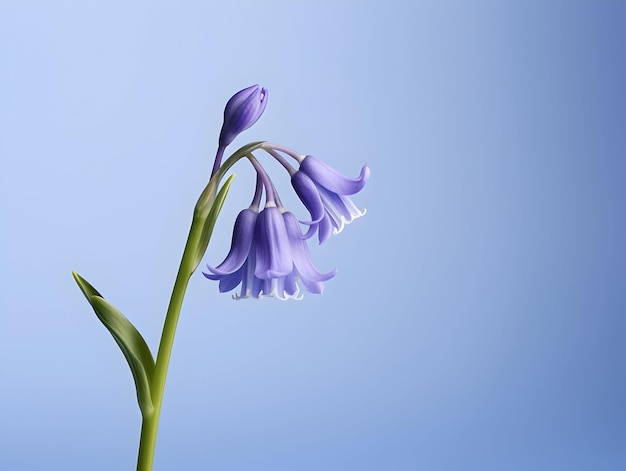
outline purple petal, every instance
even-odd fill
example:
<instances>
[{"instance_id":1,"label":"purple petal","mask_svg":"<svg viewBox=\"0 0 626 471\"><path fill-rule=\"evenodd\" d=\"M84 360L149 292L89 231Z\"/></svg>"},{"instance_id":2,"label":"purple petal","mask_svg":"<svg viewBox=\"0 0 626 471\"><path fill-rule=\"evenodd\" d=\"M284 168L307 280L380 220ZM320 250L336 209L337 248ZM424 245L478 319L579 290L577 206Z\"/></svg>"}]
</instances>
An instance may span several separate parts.
<instances>
[{"instance_id":1,"label":"purple petal","mask_svg":"<svg viewBox=\"0 0 626 471\"><path fill-rule=\"evenodd\" d=\"M261 282L263 289L262 287L262 292L264 296L271 296L273 293L273 285L276 280L277 279L262 279Z\"/></svg>"},{"instance_id":2,"label":"purple petal","mask_svg":"<svg viewBox=\"0 0 626 471\"><path fill-rule=\"evenodd\" d=\"M263 210L258 217L255 230L256 265L255 272L255 276L261 279L267 279L287 276L293 269L293 264L289 240L284 220L280 211L275 207L270 207Z\"/></svg>"},{"instance_id":3,"label":"purple petal","mask_svg":"<svg viewBox=\"0 0 626 471\"><path fill-rule=\"evenodd\" d=\"M323 292L324 287L322 282L320 282L310 281L304 278L301 278L300 282L301 281L305 288L309 293L316 294L322 294Z\"/></svg>"},{"instance_id":4,"label":"purple petal","mask_svg":"<svg viewBox=\"0 0 626 471\"><path fill-rule=\"evenodd\" d=\"M230 124L233 132L237 132L237 134L251 127L260 117L265 109L267 102L267 93L266 89L258 89L258 85L257 88L249 98L243 103L232 117Z\"/></svg>"},{"instance_id":5,"label":"purple petal","mask_svg":"<svg viewBox=\"0 0 626 471\"><path fill-rule=\"evenodd\" d=\"M321 198L326 210L327 214L331 220L335 233L338 233L342 231L345 225L350 223L355 219L364 215L366 211L360 211L348 196L340 195L329 191L321 187L319 189Z\"/></svg>"},{"instance_id":6,"label":"purple petal","mask_svg":"<svg viewBox=\"0 0 626 471\"><path fill-rule=\"evenodd\" d=\"M284 286L284 290L287 295L291 297L297 297L299 290L296 281L296 273L294 269L291 274L286 277L285 278Z\"/></svg>"},{"instance_id":7,"label":"purple petal","mask_svg":"<svg viewBox=\"0 0 626 471\"><path fill-rule=\"evenodd\" d=\"M302 239L302 235L299 224L296 218L292 213L286 212L283 216L287 230L293 258L293 264L301 276L303 280L318 282L328 280L335 276L336 270L330 272L325 274L320 273L314 266L310 257L306 242Z\"/></svg>"},{"instance_id":8,"label":"purple petal","mask_svg":"<svg viewBox=\"0 0 626 471\"><path fill-rule=\"evenodd\" d=\"M234 273L225 275L217 275L215 274L202 272L205 277L211 280L215 281L219 281L219 291L222 293L227 292L235 288L242 280L241 278L242 274L242 268Z\"/></svg>"},{"instance_id":9,"label":"purple petal","mask_svg":"<svg viewBox=\"0 0 626 471\"><path fill-rule=\"evenodd\" d=\"M267 98L268 94L266 88L261 88L257 85L253 85L235 94L228 102L224 111L224 122L220 133L219 142L220 146L225 147L231 143L237 135L252 126L260 117L263 113L267 104Z\"/></svg>"},{"instance_id":10,"label":"purple petal","mask_svg":"<svg viewBox=\"0 0 626 471\"><path fill-rule=\"evenodd\" d=\"M325 210L325 216L320 222L318 226L319 230L318 235L318 239L320 246L324 242L330 237L333 227L330 216Z\"/></svg>"},{"instance_id":11,"label":"purple petal","mask_svg":"<svg viewBox=\"0 0 626 471\"><path fill-rule=\"evenodd\" d=\"M224 113L224 117L227 118L234 115L237 110L256 92L259 90L259 86L260 85L256 84L241 90L231 97L227 103L225 107Z\"/></svg>"},{"instance_id":12,"label":"purple petal","mask_svg":"<svg viewBox=\"0 0 626 471\"><path fill-rule=\"evenodd\" d=\"M232 297L236 300L252 297L258 298L261 290L260 281L257 277L254 276L255 261L254 246L253 247L250 256L242 268L242 281L240 295Z\"/></svg>"},{"instance_id":13,"label":"purple petal","mask_svg":"<svg viewBox=\"0 0 626 471\"><path fill-rule=\"evenodd\" d=\"M230 291L237 287L242 281L242 275L244 270L243 267L231 274L222 276L219 283L219 291L222 293Z\"/></svg>"},{"instance_id":14,"label":"purple petal","mask_svg":"<svg viewBox=\"0 0 626 471\"><path fill-rule=\"evenodd\" d=\"M310 225L307 231L302 237L305 240L310 238L314 235L318 228L319 224L320 223L314 223Z\"/></svg>"},{"instance_id":15,"label":"purple petal","mask_svg":"<svg viewBox=\"0 0 626 471\"><path fill-rule=\"evenodd\" d=\"M291 177L291 182L294 189L302 202L309 212L312 220L311 222L304 222L304 224L314 224L320 221L324 216L324 207L317 187L311 178L302 171L298 171Z\"/></svg>"},{"instance_id":16,"label":"purple petal","mask_svg":"<svg viewBox=\"0 0 626 471\"><path fill-rule=\"evenodd\" d=\"M326 209L332 214L334 213L337 217L346 219L344 220L349 223L356 217L362 213L356 209L356 215L350 210L357 207L351 202L349 197L337 194L329 191L323 188L320 188L320 196Z\"/></svg>"},{"instance_id":17,"label":"purple petal","mask_svg":"<svg viewBox=\"0 0 626 471\"><path fill-rule=\"evenodd\" d=\"M262 296L270 296L282 300L294 299L298 300L302 298L296 283L296 276L297 272L294 270L291 274L285 277L274 278L266 280L261 280L263 288L262 291Z\"/></svg>"},{"instance_id":18,"label":"purple petal","mask_svg":"<svg viewBox=\"0 0 626 471\"><path fill-rule=\"evenodd\" d=\"M262 280L255 276L252 276L252 281L250 285L248 295L255 298L259 299L262 291L262 286L263 280Z\"/></svg>"},{"instance_id":19,"label":"purple petal","mask_svg":"<svg viewBox=\"0 0 626 471\"><path fill-rule=\"evenodd\" d=\"M307 174L316 184L321 186L332 192L343 195L350 195L359 192L365 185L369 177L370 173L369 167L365 164L362 168L359 177L354 179L345 176L315 157L307 155L300 165L300 170Z\"/></svg>"},{"instance_id":20,"label":"purple petal","mask_svg":"<svg viewBox=\"0 0 626 471\"><path fill-rule=\"evenodd\" d=\"M218 281L225 276L229 276L227 275L216 275L212 273L210 273L202 272L205 277L213 281Z\"/></svg>"},{"instance_id":21,"label":"purple petal","mask_svg":"<svg viewBox=\"0 0 626 471\"><path fill-rule=\"evenodd\" d=\"M207 265L208 269L213 273L217 275L222 275L231 274L238 270L245 262L249 254L254 234L255 223L258 217L258 213L248 208L240 212L235 221L230 251L224 261L215 268Z\"/></svg>"}]
</instances>

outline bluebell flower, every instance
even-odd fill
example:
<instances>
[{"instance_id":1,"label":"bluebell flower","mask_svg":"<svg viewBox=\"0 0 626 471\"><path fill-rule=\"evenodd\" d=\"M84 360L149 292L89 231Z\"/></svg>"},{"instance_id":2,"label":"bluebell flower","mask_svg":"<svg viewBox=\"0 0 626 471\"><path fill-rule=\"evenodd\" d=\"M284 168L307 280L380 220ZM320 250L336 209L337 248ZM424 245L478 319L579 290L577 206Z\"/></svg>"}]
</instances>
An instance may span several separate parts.
<instances>
[{"instance_id":1,"label":"bluebell flower","mask_svg":"<svg viewBox=\"0 0 626 471\"><path fill-rule=\"evenodd\" d=\"M239 134L253 125L260 117L263 113L266 107L268 94L267 89L254 85L238 92L227 102L224 112L224 122L222 126L219 138L219 147L224 148L230 144L236 137Z\"/></svg>"},{"instance_id":2,"label":"bluebell flower","mask_svg":"<svg viewBox=\"0 0 626 471\"><path fill-rule=\"evenodd\" d=\"M357 208L349 197L363 189L370 175L370 169L365 164L357 178L349 178L311 155L306 156L286 147L266 142L259 142L239 150L229 158L229 167L233 160L246 157L255 169L257 176L256 190L250 207L240 212L235 222L230 250L225 259L214 268L209 265L205 277L219 282L219 292L227 292L241 286L240 291L234 298L273 296L281 299L302 298L301 289L313 293L323 293L323 282L333 278L336 272L322 273L315 268L309 254L307 240L317 232L320 244L327 240L332 232L341 232L344 226L366 213ZM239 92L228 101L224 114L224 124L221 131L212 177L219 171L225 147L241 132L255 123L266 108L267 91L256 85ZM311 215L311 220L299 222L294 215L283 208L272 180L254 154L257 149L266 151L287 170L291 177L292 186ZM299 164L298 170L290 164L285 156L295 159ZM306 234L302 233L301 224L309 225ZM263 197L265 197L265 207L259 212Z\"/></svg>"},{"instance_id":3,"label":"bluebell flower","mask_svg":"<svg viewBox=\"0 0 626 471\"><path fill-rule=\"evenodd\" d=\"M241 284L240 294L232 297L236 299L251 297L273 296L281 299L301 299L299 282L307 292L319 294L323 293L323 281L327 281L335 275L335 270L325 274L319 272L312 263L306 242L303 238L298 221L292 213L284 211L272 205L267 205L261 212L251 207L240 212L234 226L231 248L223 262L214 268L208 265L209 273L203 273L206 278L219 281L219 292L229 292Z\"/></svg>"},{"instance_id":4,"label":"bluebell flower","mask_svg":"<svg viewBox=\"0 0 626 471\"><path fill-rule=\"evenodd\" d=\"M360 211L348 196L357 193L365 186L370 174L369 166L364 165L358 178L350 178L345 176L315 157L308 155L300 163L299 170L292 175L291 182L293 187L311 216L311 221L302 223L310 226L305 238L311 237L317 231L320 245L330 237L331 232L336 234L342 231L345 225L365 214L365 210Z\"/></svg>"}]
</instances>

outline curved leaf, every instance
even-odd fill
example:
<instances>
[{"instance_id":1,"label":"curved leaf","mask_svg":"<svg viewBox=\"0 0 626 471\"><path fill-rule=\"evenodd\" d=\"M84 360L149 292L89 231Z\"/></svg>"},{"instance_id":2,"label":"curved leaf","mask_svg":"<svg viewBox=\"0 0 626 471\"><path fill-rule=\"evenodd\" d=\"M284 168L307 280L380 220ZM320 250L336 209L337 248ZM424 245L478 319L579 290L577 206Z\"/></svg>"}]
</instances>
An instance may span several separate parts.
<instances>
[{"instance_id":1,"label":"curved leaf","mask_svg":"<svg viewBox=\"0 0 626 471\"><path fill-rule=\"evenodd\" d=\"M153 406L150 389L155 363L149 348L140 333L126 317L103 297L97 290L77 273L72 273L79 287L93 308L97 316L109 331L122 351L130 367L136 387L138 402L143 416L149 416L153 411Z\"/></svg>"}]
</instances>

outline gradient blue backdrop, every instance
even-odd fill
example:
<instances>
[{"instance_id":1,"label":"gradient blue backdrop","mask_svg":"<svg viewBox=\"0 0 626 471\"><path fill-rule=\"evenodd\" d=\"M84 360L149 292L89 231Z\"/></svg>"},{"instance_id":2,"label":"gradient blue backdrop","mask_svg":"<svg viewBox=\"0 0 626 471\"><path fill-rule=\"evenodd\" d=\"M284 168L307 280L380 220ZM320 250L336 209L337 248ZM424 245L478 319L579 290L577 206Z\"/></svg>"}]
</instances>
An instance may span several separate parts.
<instances>
[{"instance_id":1,"label":"gradient blue backdrop","mask_svg":"<svg viewBox=\"0 0 626 471\"><path fill-rule=\"evenodd\" d=\"M323 296L306 296L302 302L233 301L198 273L191 279L170 367L154 471L177 470L432 470L626 470L626 237L624 201L626 194L626 3L618 1L390 2L148 2L44 1L0 2L0 267L0 470L134 470L140 420L131 376L115 343L93 315L70 275L73 268L87 278L138 326L154 350L196 199L208 179L225 102L237 90L257 82L270 89L269 106L258 124L235 141L271 140L317 156L353 176L367 160L372 170L371 181L355 200L368 214L322 247L311 248L320 270L340 269ZM205 261L218 263L228 250L232 220L252 197L252 173L242 163ZM302 215L284 174L276 172L284 201Z\"/></svg>"}]
</instances>

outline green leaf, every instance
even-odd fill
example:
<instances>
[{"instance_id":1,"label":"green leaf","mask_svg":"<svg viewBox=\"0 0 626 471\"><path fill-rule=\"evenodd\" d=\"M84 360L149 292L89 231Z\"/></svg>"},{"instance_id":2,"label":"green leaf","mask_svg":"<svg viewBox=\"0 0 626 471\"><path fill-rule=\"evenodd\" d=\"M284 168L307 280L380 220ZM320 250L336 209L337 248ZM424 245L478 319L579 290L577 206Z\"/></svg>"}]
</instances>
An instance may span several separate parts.
<instances>
[{"instance_id":1,"label":"green leaf","mask_svg":"<svg viewBox=\"0 0 626 471\"><path fill-rule=\"evenodd\" d=\"M77 273L72 273L79 287L93 308L97 316L109 331L122 351L129 365L135 382L139 406L144 417L151 415L154 409L150 389L155 363L149 348L140 333L126 317L111 304L103 298L97 290Z\"/></svg>"},{"instance_id":2,"label":"green leaf","mask_svg":"<svg viewBox=\"0 0 626 471\"><path fill-rule=\"evenodd\" d=\"M212 204L207 217L203 224L202 230L198 244L192 268L192 273L196 269L205 253L213 231L216 222L219 214L220 213L235 175L233 173L226 181L217 194Z\"/></svg>"}]
</instances>

